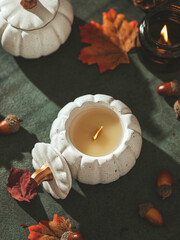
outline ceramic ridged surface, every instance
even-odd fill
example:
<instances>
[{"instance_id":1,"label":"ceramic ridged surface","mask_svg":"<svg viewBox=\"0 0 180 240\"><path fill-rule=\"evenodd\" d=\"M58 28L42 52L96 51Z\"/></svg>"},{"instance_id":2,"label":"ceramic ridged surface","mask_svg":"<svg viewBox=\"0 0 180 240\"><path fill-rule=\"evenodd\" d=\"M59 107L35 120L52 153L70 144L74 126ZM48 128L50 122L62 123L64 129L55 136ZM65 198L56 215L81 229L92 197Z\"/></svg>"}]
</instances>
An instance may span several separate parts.
<instances>
[{"instance_id":1,"label":"ceramic ridged surface","mask_svg":"<svg viewBox=\"0 0 180 240\"><path fill-rule=\"evenodd\" d=\"M61 6L58 10L58 12L60 15L64 15L70 23L71 25L73 22L73 14L69 14L74 10L72 10L72 6L69 0L61 0L60 2Z\"/></svg>"},{"instance_id":2,"label":"ceramic ridged surface","mask_svg":"<svg viewBox=\"0 0 180 240\"><path fill-rule=\"evenodd\" d=\"M43 186L47 192L48 192L55 198L60 199L58 198L65 199L68 194L71 188L72 184L72 180L70 171L68 166L66 162L63 158L63 157L58 155L56 151L52 148L50 144L41 143L37 143L33 149L32 151L33 161L32 159L33 167L37 170L44 164L48 165L50 168L53 174L53 180L48 182L48 181L43 182Z\"/></svg>"},{"instance_id":3,"label":"ceramic ridged surface","mask_svg":"<svg viewBox=\"0 0 180 240\"><path fill-rule=\"evenodd\" d=\"M81 182L89 184L106 183L112 182L116 180L121 176L126 174L134 165L140 153L142 144L141 129L138 121L129 108L125 104L118 100L115 100L111 97L106 95L99 94L95 95L86 95L78 98L73 102L67 104L59 113L57 119L53 122L50 134L51 141L51 145L56 148L59 153L60 151L68 163L70 169L73 177L77 179ZM119 116L124 127L124 133L123 138L119 147L115 151L108 155L100 157L93 157L87 156L81 153L73 146L69 142L66 129L67 127L67 121L71 114L75 113L79 108L85 104L88 105L93 103L99 103L102 105L107 106L114 110Z\"/></svg>"},{"instance_id":4,"label":"ceramic ridged surface","mask_svg":"<svg viewBox=\"0 0 180 240\"><path fill-rule=\"evenodd\" d=\"M41 0L36 7L29 11L22 8L18 1L13 1L14 4L19 4L17 9L15 12L19 14L13 15L14 11L13 7L12 0L1 0L0 3L0 38L1 44L6 51L15 56L22 56L25 58L37 58L48 55L57 50L67 39L71 31L71 27L73 20L73 10L71 5L68 0L53 0L52 2L48 0ZM48 14L41 15L45 10ZM25 15L29 13L29 18Z\"/></svg>"},{"instance_id":5,"label":"ceramic ridged surface","mask_svg":"<svg viewBox=\"0 0 180 240\"><path fill-rule=\"evenodd\" d=\"M4 19L2 16L1 11L0 12L0 36L1 36L8 24Z\"/></svg>"},{"instance_id":6,"label":"ceramic ridged surface","mask_svg":"<svg viewBox=\"0 0 180 240\"><path fill-rule=\"evenodd\" d=\"M29 10L24 9L20 3L20 0L1 0L0 3L0 7L3 18L13 27L25 30L33 30L37 28L40 28L44 26L54 18L58 10L60 1L56 0L50 0L52 1L46 0L38 0L37 6Z\"/></svg>"}]
</instances>

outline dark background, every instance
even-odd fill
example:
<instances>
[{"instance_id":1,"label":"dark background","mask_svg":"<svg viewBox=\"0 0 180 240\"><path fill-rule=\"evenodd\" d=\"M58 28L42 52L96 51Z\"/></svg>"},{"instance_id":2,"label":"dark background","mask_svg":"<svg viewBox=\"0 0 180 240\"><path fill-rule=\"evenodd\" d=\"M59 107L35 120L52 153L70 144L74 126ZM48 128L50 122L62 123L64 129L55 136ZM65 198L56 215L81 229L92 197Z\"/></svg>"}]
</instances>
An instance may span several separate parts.
<instances>
[{"instance_id":1,"label":"dark background","mask_svg":"<svg viewBox=\"0 0 180 240\"><path fill-rule=\"evenodd\" d=\"M120 65L114 70L100 74L97 65L87 66L77 60L80 50L86 45L80 43L79 26L91 20L101 22L101 12L114 8L117 12L126 14L128 20L141 20L146 13L132 5L131 0L77 0L72 1L75 16L71 34L67 42L57 51L49 56L34 60L28 60L11 56L0 47L0 121L11 112L24 119L19 133L8 136L0 135L0 231L2 240L17 240L28 239L28 229L24 229L19 225L23 223L30 225L36 224L42 219L51 221L56 213L70 219L73 225L82 232L86 240L132 240L136 239L143 240L178 240L180 236L180 153L180 122L176 120L172 106L176 99L172 98L166 99L156 93L157 86L163 82L175 79L180 80L180 74L178 70L171 72L165 72L146 64L138 55L138 51L133 51L129 54L131 60L129 65ZM89 93L94 94L98 93L107 94L126 103L137 117L142 128L143 136L143 145L141 154L134 168L125 176L113 183L106 185L89 186L73 180L73 185L69 195L65 200L55 200L40 187L38 196L30 203L20 203L10 197L6 187L9 170L12 165L18 168L34 170L31 163L31 150L36 142L49 142L49 132L53 121L56 117L59 110L67 103L80 96ZM162 212L165 223L163 227L154 227L138 216L138 203L150 201ZM173 176L173 195L168 199L161 202L156 193L156 182L157 174L163 168L168 168Z\"/></svg>"}]
</instances>

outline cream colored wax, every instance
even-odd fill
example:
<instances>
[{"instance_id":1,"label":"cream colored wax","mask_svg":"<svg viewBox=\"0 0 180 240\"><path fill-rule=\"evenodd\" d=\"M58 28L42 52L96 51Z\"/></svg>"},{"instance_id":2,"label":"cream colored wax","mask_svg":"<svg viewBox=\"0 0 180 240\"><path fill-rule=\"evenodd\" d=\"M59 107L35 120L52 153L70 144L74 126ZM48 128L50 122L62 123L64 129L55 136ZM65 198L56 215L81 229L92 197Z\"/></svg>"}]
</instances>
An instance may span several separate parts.
<instances>
[{"instance_id":1,"label":"cream colored wax","mask_svg":"<svg viewBox=\"0 0 180 240\"><path fill-rule=\"evenodd\" d=\"M108 154L114 151L120 144L122 138L123 132L121 123L119 118L116 113L111 110L107 108L102 107L97 107L95 108L90 108L83 111L78 114L72 121L69 130L69 136L72 143L79 151L87 155L92 156L103 156ZM96 140L93 140L93 137L98 130L102 125L103 127L99 133Z\"/></svg>"}]
</instances>

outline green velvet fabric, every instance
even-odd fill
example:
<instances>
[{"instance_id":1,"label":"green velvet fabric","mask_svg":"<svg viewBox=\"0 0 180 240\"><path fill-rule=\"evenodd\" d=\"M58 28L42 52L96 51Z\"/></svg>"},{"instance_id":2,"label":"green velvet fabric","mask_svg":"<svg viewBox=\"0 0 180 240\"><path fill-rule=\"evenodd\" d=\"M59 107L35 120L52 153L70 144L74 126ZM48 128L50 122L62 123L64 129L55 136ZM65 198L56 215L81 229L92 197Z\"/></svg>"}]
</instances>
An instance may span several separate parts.
<instances>
[{"instance_id":1,"label":"green velvet fabric","mask_svg":"<svg viewBox=\"0 0 180 240\"><path fill-rule=\"evenodd\" d=\"M73 226L77 228L83 233L85 240L171 240L180 240L180 234L180 129L180 122L176 120L172 105L176 98L162 98L156 92L157 86L165 81L169 81L175 79L180 80L180 71L176 70L169 72L155 69L140 58L137 51L131 51L130 56L130 65L121 64L114 70L100 74L97 65L88 66L77 60L80 51L85 44L80 43L79 26L91 20L101 22L101 12L114 8L117 12L126 14L128 20L141 20L145 14L142 10L133 6L130 0L72 0L75 15L72 32L67 42L57 51L49 56L34 60L28 60L11 56L0 47L0 121L8 114L13 113L24 120L18 133L10 136L0 135L0 217L1 221L0 228L0 240L23 240L28 239L28 229L24 229L19 225L23 223L29 225L37 224L41 219L51 220L56 213L70 219ZM27 168L33 172L31 150L36 142L50 142L49 135L52 122L56 117L59 110L67 103L80 96L88 93L93 94L100 93L110 95L122 101L129 106L137 117L142 128L143 138L142 152L134 168L125 176L110 184L93 186L82 184L74 180L72 188L66 200L56 200L47 193L40 186L38 195L31 203L19 202L11 198L6 188L7 180L11 166L23 169ZM154 227L138 216L138 203L151 202L161 211L164 218L164 227ZM160 200L156 192L156 180L158 172L164 168L170 169L173 177L173 195L165 201Z\"/></svg>"}]
</instances>

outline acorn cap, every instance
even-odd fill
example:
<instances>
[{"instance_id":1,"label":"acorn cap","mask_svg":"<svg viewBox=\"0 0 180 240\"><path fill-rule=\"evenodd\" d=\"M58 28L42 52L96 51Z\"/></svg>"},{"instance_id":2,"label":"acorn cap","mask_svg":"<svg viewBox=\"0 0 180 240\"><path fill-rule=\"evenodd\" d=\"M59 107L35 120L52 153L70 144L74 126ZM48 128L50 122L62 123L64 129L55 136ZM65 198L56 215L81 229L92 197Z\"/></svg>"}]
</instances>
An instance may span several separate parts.
<instances>
[{"instance_id":1,"label":"acorn cap","mask_svg":"<svg viewBox=\"0 0 180 240\"><path fill-rule=\"evenodd\" d=\"M177 100L174 104L174 110L176 114L176 118L179 119L180 117L180 100Z\"/></svg>"},{"instance_id":2,"label":"acorn cap","mask_svg":"<svg viewBox=\"0 0 180 240\"><path fill-rule=\"evenodd\" d=\"M18 118L14 115L9 115L5 118L6 124L7 122L8 127L11 131L13 133L17 132L19 130L20 126L20 122L24 121L20 118Z\"/></svg>"},{"instance_id":3,"label":"acorn cap","mask_svg":"<svg viewBox=\"0 0 180 240\"><path fill-rule=\"evenodd\" d=\"M171 80L171 84L173 95L176 96L180 96L180 84L177 80L173 80L172 82Z\"/></svg>"},{"instance_id":4,"label":"acorn cap","mask_svg":"<svg viewBox=\"0 0 180 240\"><path fill-rule=\"evenodd\" d=\"M143 218L144 218L147 212L152 208L153 208L153 204L149 202L150 203L147 203L139 204L139 215Z\"/></svg>"},{"instance_id":5,"label":"acorn cap","mask_svg":"<svg viewBox=\"0 0 180 240\"><path fill-rule=\"evenodd\" d=\"M163 200L164 200L169 197L171 196L172 192L172 187L169 185L163 185L159 186L157 190L158 194L162 199Z\"/></svg>"},{"instance_id":6,"label":"acorn cap","mask_svg":"<svg viewBox=\"0 0 180 240\"><path fill-rule=\"evenodd\" d=\"M64 232L63 235L62 235L60 240L68 240L69 235L73 232L71 231L66 231L68 232Z\"/></svg>"}]
</instances>

